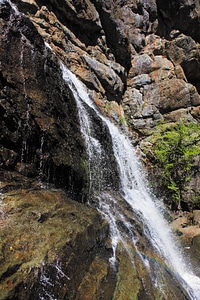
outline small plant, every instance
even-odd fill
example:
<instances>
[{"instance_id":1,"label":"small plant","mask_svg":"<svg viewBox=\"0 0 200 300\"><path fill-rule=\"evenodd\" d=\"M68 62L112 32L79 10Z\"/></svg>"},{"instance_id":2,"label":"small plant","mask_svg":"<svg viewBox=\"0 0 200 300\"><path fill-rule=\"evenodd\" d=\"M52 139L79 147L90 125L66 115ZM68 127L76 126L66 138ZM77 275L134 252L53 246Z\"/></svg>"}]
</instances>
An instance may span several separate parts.
<instances>
[{"instance_id":1,"label":"small plant","mask_svg":"<svg viewBox=\"0 0 200 300\"><path fill-rule=\"evenodd\" d=\"M194 163L195 159L200 153L200 148L199 144L200 140L200 125L192 122L184 124L181 120L180 122L173 125L165 124L161 124L157 126L156 132L151 139L152 147L151 151L152 151L154 156L156 167L160 169L162 187L168 192L168 198L171 197L171 204L175 204L179 210L181 207L181 202L183 199L182 195L187 188L194 170Z\"/></svg>"},{"instance_id":2,"label":"small plant","mask_svg":"<svg viewBox=\"0 0 200 300\"><path fill-rule=\"evenodd\" d=\"M119 121L120 125L127 125L126 119L124 115L119 117Z\"/></svg>"}]
</instances>

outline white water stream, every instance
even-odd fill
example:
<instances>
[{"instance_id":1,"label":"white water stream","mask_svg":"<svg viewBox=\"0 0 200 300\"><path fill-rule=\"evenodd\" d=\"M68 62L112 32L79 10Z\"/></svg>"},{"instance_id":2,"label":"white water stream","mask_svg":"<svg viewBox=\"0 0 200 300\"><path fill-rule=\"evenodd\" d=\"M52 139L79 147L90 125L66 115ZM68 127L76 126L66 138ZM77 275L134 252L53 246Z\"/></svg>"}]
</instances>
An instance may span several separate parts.
<instances>
[{"instance_id":1,"label":"white water stream","mask_svg":"<svg viewBox=\"0 0 200 300\"><path fill-rule=\"evenodd\" d=\"M97 114L109 129L112 140L113 151L117 162L121 181L121 193L124 199L140 217L141 220L146 228L146 231L158 252L164 257L166 262L178 277L181 281L183 286L187 291L191 299L200 299L200 278L193 274L189 267L185 263L183 258L175 244L170 228L159 209L157 203L148 191L143 177L143 173L139 165L135 150L130 141L112 122L103 116L95 106L88 94L86 88L70 71L66 69L64 65L61 65L64 80L68 83L75 97L79 111L80 121L88 149L89 157L95 156L99 155L99 161L101 161L102 148L100 143L90 135L91 129L91 121L86 109L85 104ZM112 213L111 209L114 199L110 196L110 207L108 201L100 205L101 211L110 223L111 233L113 241L113 261L115 258L115 251L118 241L123 239L116 225L116 216L120 215L122 220L122 212L118 212ZM104 199L109 196L104 194ZM127 228L130 226L126 224Z\"/></svg>"}]
</instances>

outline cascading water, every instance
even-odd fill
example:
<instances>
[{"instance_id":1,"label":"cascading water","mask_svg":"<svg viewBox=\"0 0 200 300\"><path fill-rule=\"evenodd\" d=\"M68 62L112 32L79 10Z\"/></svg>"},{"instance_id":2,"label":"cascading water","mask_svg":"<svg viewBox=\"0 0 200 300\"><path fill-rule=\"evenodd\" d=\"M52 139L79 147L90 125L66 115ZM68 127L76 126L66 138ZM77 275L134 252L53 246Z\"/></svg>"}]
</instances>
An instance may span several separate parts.
<instances>
[{"instance_id":1,"label":"cascading water","mask_svg":"<svg viewBox=\"0 0 200 300\"><path fill-rule=\"evenodd\" d=\"M186 291L191 299L200 299L200 278L193 274L184 263L183 258L175 244L170 229L161 212L159 203L148 191L142 171L139 165L135 151L129 139L112 123L99 112L90 98L84 85L68 70L61 64L64 79L70 87L77 102L77 106L79 110L80 121L88 150L90 169L90 179L93 189L88 192L94 192L94 186L96 189L95 178L99 185L98 190L99 193L97 197L99 200L98 208L110 224L110 228L113 248L113 252L112 263L115 263L115 251L119 241L125 244L127 236L131 239L133 244L137 249L136 245L137 239L131 231L131 223L123 211L123 206L119 203L122 201L127 203L135 214L138 215L143 225L144 230L154 247L156 252L160 254L177 279ZM120 201L116 201L114 198L101 183L103 179L101 178L103 172L101 166L104 157L103 152L103 147L98 139L94 136L92 123L89 112L90 110L102 120L102 124L106 125L109 130L112 141L112 147L116 162L117 162L120 179ZM148 259L144 257L140 252L139 254L145 265L150 266ZM127 230L122 231L118 226L119 220ZM154 282L160 280L157 277ZM95 168L91 166L94 164Z\"/></svg>"},{"instance_id":2,"label":"cascading water","mask_svg":"<svg viewBox=\"0 0 200 300\"><path fill-rule=\"evenodd\" d=\"M24 65L25 57L27 54L27 49L31 49L31 51L34 51L33 46L27 38L23 33L22 30L19 30L20 42L20 66L21 70L19 75L21 78L23 89L24 100L26 104L26 109L24 118L23 129L23 133L21 151L21 163L25 163L32 160L31 154L30 152L28 140L31 136L31 132L30 117L31 108L30 99L29 99L27 94L26 79ZM7 2L10 6L12 9L13 13L11 14L9 22L10 22L14 21L12 19L16 18L21 14L22 14L18 9L16 5L10 0L4 1L6 0L1 0L0 2Z\"/></svg>"}]
</instances>

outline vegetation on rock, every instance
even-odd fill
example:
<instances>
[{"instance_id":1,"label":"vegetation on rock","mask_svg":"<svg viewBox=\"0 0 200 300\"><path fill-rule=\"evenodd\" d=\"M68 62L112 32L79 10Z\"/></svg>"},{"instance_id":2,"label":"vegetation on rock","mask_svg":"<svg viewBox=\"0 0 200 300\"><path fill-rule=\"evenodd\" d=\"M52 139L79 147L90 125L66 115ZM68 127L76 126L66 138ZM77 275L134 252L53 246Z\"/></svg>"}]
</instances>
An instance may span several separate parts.
<instances>
[{"instance_id":1,"label":"vegetation on rock","mask_svg":"<svg viewBox=\"0 0 200 300\"><path fill-rule=\"evenodd\" d=\"M157 181L157 186L164 191L164 195L168 204L172 206L172 208L181 209L187 192L190 191L190 199L188 199L188 204L191 208L200 206L200 194L194 189L191 194L193 181L192 181L199 168L198 164L200 152L200 125L193 122L184 123L181 119L179 122L171 124L167 123L160 123L151 137L151 147L147 150L147 154L153 163L159 170L159 184Z\"/></svg>"}]
</instances>

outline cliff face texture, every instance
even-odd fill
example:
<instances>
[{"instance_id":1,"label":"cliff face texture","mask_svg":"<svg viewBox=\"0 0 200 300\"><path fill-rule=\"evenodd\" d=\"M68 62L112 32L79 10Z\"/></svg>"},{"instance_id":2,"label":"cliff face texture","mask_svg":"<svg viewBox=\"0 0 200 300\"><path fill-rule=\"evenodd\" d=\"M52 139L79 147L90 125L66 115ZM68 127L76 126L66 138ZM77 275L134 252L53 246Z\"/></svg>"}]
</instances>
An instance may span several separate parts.
<instances>
[{"instance_id":1,"label":"cliff face texture","mask_svg":"<svg viewBox=\"0 0 200 300\"><path fill-rule=\"evenodd\" d=\"M136 258L136 267L129 265L129 258L118 248L119 267L117 273L108 262L111 252L108 229L108 225L96 211L85 206L90 183L86 161L87 157L74 96L63 78L60 66L61 62L87 86L100 109L117 124L122 127L128 125L130 136L141 152L148 167L154 159L146 149L152 145L150 139L158 123L163 122L172 125L179 121L199 123L200 115L200 69L199 26L200 6L197 0L160 1L148 0L116 1L90 0L51 0L47 1L35 0L0 0L0 185L0 213L1 217L0 264L0 299L48 299L48 291L56 299L123 299L153 299L153 293L160 297L159 291L152 291L148 278ZM191 194L184 193L184 201L190 204L199 197L199 158L192 162L195 167L188 183ZM187 297L169 277L166 283L173 286L166 299L187 299ZM123 274L130 267L129 281L124 281ZM141 278L146 278L147 286L143 285ZM142 239L141 247L148 247Z\"/></svg>"},{"instance_id":2,"label":"cliff face texture","mask_svg":"<svg viewBox=\"0 0 200 300\"><path fill-rule=\"evenodd\" d=\"M199 4L194 1L170 1L166 2L152 1L66 1L59 2L49 1L47 5L40 1L14 1L15 6L13 16L6 7L2 13L2 48L1 52L2 68L2 85L7 88L3 93L20 93L20 99L16 98L18 110L17 115L13 104L2 101L3 130L2 143L7 152L10 148L14 150L12 162L6 160L6 154L2 154L3 165L10 164L22 172L29 170L36 176L40 167L50 182L66 187L75 198L80 195L84 199L88 185L84 171L79 172L80 160L84 160L84 150L79 146L81 137L76 136L71 138L77 130L76 110L73 103L66 107L65 102L71 99L71 95L66 95L56 62L58 58L90 89L96 102L102 110L119 124L127 124L135 141L147 156L147 160L154 164L156 159L151 156L152 142L147 139L159 122L167 123L172 125L179 121L199 123L199 38L198 34L199 22ZM192 206L199 197L198 189L199 179L199 165L197 158L192 161L194 168L188 176L187 188L192 192L183 191L180 199ZM39 167L41 144L43 153L43 165ZM30 164L25 169L21 162ZM74 183L69 189L69 181ZM8 140L13 146L7 146ZM168 192L168 199L173 197Z\"/></svg>"}]
</instances>

